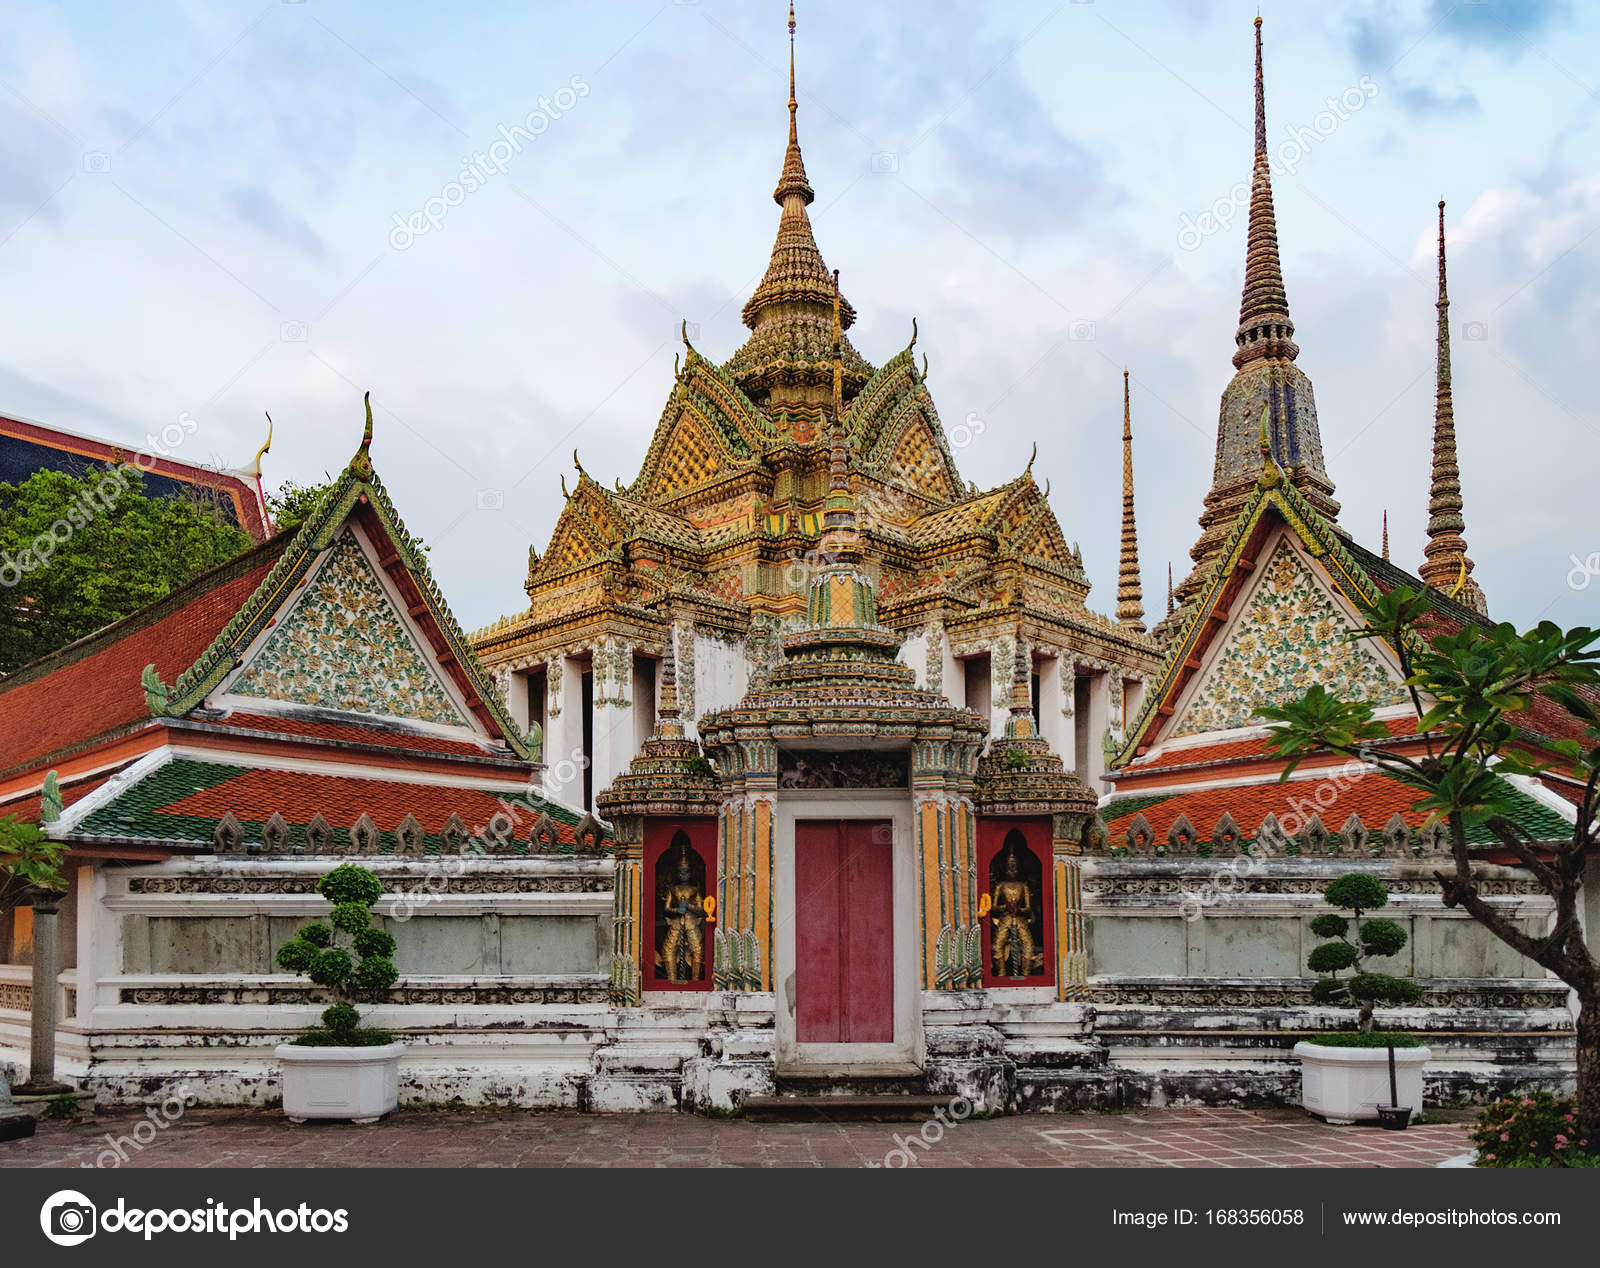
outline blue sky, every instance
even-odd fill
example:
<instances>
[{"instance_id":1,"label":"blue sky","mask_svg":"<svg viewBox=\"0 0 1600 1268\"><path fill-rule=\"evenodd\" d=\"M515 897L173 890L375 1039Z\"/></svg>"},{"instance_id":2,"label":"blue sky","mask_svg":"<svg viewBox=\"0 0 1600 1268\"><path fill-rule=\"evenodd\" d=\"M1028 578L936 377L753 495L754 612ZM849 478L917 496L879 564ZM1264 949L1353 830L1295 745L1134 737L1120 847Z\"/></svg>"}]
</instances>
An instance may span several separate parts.
<instances>
[{"instance_id":1,"label":"blue sky","mask_svg":"<svg viewBox=\"0 0 1600 1268\"><path fill-rule=\"evenodd\" d=\"M785 3L438 4L190 2L0 4L9 38L0 52L0 411L133 443L186 413L200 422L182 457L234 466L250 459L270 410L278 424L267 480L313 480L344 465L360 436L360 392L371 387L378 412L374 460L466 626L521 608L527 545L546 546L574 446L598 479L634 476L669 390L680 319L696 324L698 349L720 361L743 341L737 312L766 266L785 131ZM1244 217L1199 237L1180 233L1249 176L1253 3L853 4L799 0L799 119L819 243L860 315L852 341L875 364L904 347L915 315L945 426L982 418L984 432L957 459L982 487L1018 474L1034 441L1067 537L1082 542L1097 610L1113 608L1119 504L1120 370L1131 367L1145 605L1159 608L1169 558L1181 578L1211 470L1218 396L1227 382L1243 265ZM1600 433L1591 350L1600 312L1600 39L1593 5L1418 0L1412 4L1264 4L1268 121L1275 150L1297 129L1305 151L1274 176L1285 278L1346 527L1375 549L1386 508L1397 562L1415 568L1423 545L1433 385L1435 203L1448 199L1456 403L1470 548L1496 617L1600 624L1600 584L1572 563L1600 559L1593 461ZM403 250L394 231L543 99L561 114ZM1317 116L1350 89L1363 103L1329 128Z\"/></svg>"}]
</instances>

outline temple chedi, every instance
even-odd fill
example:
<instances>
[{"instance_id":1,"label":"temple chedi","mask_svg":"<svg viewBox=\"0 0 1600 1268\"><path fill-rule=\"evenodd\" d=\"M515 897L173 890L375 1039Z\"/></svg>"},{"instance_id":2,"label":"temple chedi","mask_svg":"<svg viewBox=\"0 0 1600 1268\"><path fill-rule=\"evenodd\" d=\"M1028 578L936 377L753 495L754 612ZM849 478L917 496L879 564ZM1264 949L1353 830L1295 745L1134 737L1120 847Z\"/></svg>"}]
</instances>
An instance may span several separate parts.
<instances>
[{"instance_id":1,"label":"temple chedi","mask_svg":"<svg viewBox=\"0 0 1600 1268\"><path fill-rule=\"evenodd\" d=\"M1030 461L1015 480L981 491L964 480L915 353L916 338L876 367L849 340L857 311L838 295L838 359L834 361L834 277L816 242L808 210L815 197L800 146L791 30L787 141L773 197L781 212L767 270L743 309L748 340L719 365L687 340L652 441L632 482L606 486L580 467L548 546L530 554L526 607L473 637L477 652L496 676L520 725L541 730L550 771L573 773L566 797L587 807L624 770L653 732L669 645L685 733L694 740L704 715L733 706L780 663L783 639L805 623L812 577L830 563L825 521L835 458L857 510L856 565L873 586L877 616L918 685L980 715L988 737L1005 733L1018 663L1043 736L1074 772L1095 788L1140 702L1144 683L1159 663L1159 648L1143 625L1130 466L1124 488L1123 554L1114 620L1089 609L1083 556L1063 530ZM836 454L830 442L836 366L842 442Z\"/></svg>"},{"instance_id":2,"label":"temple chedi","mask_svg":"<svg viewBox=\"0 0 1600 1268\"><path fill-rule=\"evenodd\" d=\"M1267 141L1260 19L1255 26L1255 89L1254 152L1244 282L1233 360L1236 372L1222 394L1213 478L1200 518L1201 534L1190 553L1194 568L1173 592L1179 613L1185 612L1215 568L1219 551L1256 483L1264 457L1258 438L1264 411L1267 421L1268 454L1316 510L1336 526L1339 504L1333 499L1334 483L1326 471L1312 382L1296 362L1299 354L1281 266ZM1156 628L1165 637L1176 624L1170 617Z\"/></svg>"}]
</instances>

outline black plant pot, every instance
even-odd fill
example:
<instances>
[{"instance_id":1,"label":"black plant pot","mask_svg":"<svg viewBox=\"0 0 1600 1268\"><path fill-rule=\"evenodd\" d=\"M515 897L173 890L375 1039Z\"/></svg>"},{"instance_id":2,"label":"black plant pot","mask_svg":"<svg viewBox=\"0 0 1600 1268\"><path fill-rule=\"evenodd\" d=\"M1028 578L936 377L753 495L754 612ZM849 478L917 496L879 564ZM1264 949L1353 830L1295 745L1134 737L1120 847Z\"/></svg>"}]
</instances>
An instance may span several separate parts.
<instances>
[{"instance_id":1,"label":"black plant pot","mask_svg":"<svg viewBox=\"0 0 1600 1268\"><path fill-rule=\"evenodd\" d=\"M1380 1126L1388 1130L1398 1131L1403 1130L1408 1126L1412 1112L1412 1107L1406 1106L1384 1105L1375 1106Z\"/></svg>"}]
</instances>

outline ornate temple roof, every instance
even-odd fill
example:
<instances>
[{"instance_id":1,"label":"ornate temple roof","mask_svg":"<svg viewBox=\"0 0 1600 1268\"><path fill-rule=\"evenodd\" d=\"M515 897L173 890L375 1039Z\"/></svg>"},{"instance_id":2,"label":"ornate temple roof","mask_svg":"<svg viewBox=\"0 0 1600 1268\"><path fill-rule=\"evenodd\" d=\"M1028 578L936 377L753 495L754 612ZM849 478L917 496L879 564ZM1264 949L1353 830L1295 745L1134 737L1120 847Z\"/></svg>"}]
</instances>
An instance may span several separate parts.
<instances>
[{"instance_id":1,"label":"ornate temple roof","mask_svg":"<svg viewBox=\"0 0 1600 1268\"><path fill-rule=\"evenodd\" d=\"M965 482L916 355L916 322L909 343L876 368L858 355L846 336L855 316L817 247L807 209L814 197L799 143L791 29L789 136L775 198L782 211L770 266L744 310L751 337L724 366L701 354L687 339L649 447L634 478L608 489L580 473L543 555L530 551L526 609L473 634L474 646L494 663L521 669L604 636L618 637L650 656L664 645L667 608L723 635L748 636L758 622L799 622L808 603L804 579L822 543L833 457L830 431L836 414L843 431L843 462L859 508L858 535L864 569L871 573L885 624L902 631L943 617L1013 623L1022 608L1038 636L1066 644L1078 639L1139 672L1154 667L1158 647L1137 621L1116 622L1085 607L1089 586L1079 548L1068 539L1032 471L984 493ZM832 309L838 295L837 364Z\"/></svg>"},{"instance_id":2,"label":"ornate temple roof","mask_svg":"<svg viewBox=\"0 0 1600 1268\"><path fill-rule=\"evenodd\" d=\"M18 765L0 772L0 805L35 816L76 851L153 857L177 849L288 853L436 854L484 834L489 852L518 854L605 847L606 825L539 793L533 754L451 615L371 464L371 405L361 447L303 522L147 609L0 681L0 725L17 740Z\"/></svg>"}]
</instances>

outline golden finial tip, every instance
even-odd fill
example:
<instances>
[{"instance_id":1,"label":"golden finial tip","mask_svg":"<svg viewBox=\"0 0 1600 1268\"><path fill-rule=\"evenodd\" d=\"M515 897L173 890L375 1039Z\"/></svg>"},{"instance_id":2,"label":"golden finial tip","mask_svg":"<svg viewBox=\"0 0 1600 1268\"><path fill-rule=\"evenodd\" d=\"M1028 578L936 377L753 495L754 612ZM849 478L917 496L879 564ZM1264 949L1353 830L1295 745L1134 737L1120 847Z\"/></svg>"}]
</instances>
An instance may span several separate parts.
<instances>
[{"instance_id":1,"label":"golden finial tip","mask_svg":"<svg viewBox=\"0 0 1600 1268\"><path fill-rule=\"evenodd\" d=\"M1259 29L1262 25L1263 20L1261 15L1258 13L1254 20L1255 27Z\"/></svg>"},{"instance_id":2,"label":"golden finial tip","mask_svg":"<svg viewBox=\"0 0 1600 1268\"><path fill-rule=\"evenodd\" d=\"M794 6L791 0L789 7L788 29L791 36L795 33L796 26Z\"/></svg>"}]
</instances>

